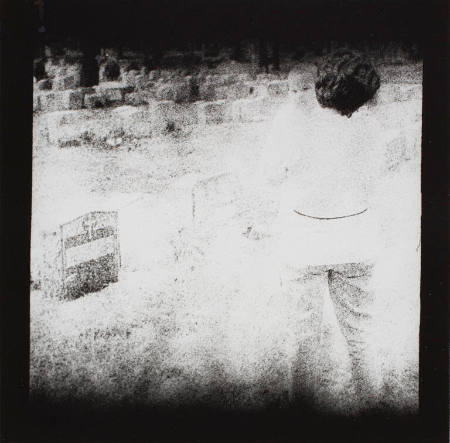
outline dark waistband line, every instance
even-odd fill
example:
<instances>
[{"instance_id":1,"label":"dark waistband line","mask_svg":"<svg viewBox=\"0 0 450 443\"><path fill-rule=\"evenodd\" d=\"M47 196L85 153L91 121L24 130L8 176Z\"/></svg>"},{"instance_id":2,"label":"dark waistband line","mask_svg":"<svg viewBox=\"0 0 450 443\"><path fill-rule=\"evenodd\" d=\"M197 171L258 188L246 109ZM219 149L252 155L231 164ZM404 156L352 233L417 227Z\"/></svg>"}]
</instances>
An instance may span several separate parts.
<instances>
[{"instance_id":1,"label":"dark waistband line","mask_svg":"<svg viewBox=\"0 0 450 443\"><path fill-rule=\"evenodd\" d=\"M308 218L319 220L333 220L347 218L352 217L363 214L364 213L369 209L367 208L359 212L350 214L332 217L321 217L309 215L296 210L292 210L297 214Z\"/></svg>"}]
</instances>

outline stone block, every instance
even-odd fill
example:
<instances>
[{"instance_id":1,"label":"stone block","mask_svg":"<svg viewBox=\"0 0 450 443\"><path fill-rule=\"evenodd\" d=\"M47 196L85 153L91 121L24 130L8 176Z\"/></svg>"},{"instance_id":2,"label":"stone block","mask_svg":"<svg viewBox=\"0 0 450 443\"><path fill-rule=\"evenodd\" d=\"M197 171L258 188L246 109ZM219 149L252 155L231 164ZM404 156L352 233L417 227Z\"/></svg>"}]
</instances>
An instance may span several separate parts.
<instances>
[{"instance_id":1,"label":"stone block","mask_svg":"<svg viewBox=\"0 0 450 443\"><path fill-rule=\"evenodd\" d=\"M124 58L122 58L118 59L118 63L121 69L122 75L126 74L127 72L134 71L138 71L138 72L143 68L144 62L145 61L143 56L138 56L137 54L135 55L130 57L124 56Z\"/></svg>"},{"instance_id":2,"label":"stone block","mask_svg":"<svg viewBox=\"0 0 450 443\"><path fill-rule=\"evenodd\" d=\"M200 100L209 101L213 101L217 99L216 87L218 87L212 82L207 80L204 82L200 83L199 88L199 98Z\"/></svg>"},{"instance_id":3,"label":"stone block","mask_svg":"<svg viewBox=\"0 0 450 443\"><path fill-rule=\"evenodd\" d=\"M65 90L78 88L80 85L80 76L75 74L65 76L61 77L56 77L53 82L53 89L56 90Z\"/></svg>"},{"instance_id":4,"label":"stone block","mask_svg":"<svg viewBox=\"0 0 450 443\"><path fill-rule=\"evenodd\" d=\"M277 108L282 102L281 100L270 97L261 97L259 98L254 98L238 100L232 103L232 110L233 120L239 122L253 122L264 121L270 118L275 113Z\"/></svg>"},{"instance_id":5,"label":"stone block","mask_svg":"<svg viewBox=\"0 0 450 443\"><path fill-rule=\"evenodd\" d=\"M256 77L256 81L259 83L266 83L280 80L279 75L272 73L258 73Z\"/></svg>"},{"instance_id":6,"label":"stone block","mask_svg":"<svg viewBox=\"0 0 450 443\"><path fill-rule=\"evenodd\" d=\"M252 80L252 76L248 73L243 73L235 72L231 72L225 73L225 72L217 74L211 76L211 79L218 85L231 85L237 83L244 83Z\"/></svg>"},{"instance_id":7,"label":"stone block","mask_svg":"<svg viewBox=\"0 0 450 443\"><path fill-rule=\"evenodd\" d=\"M157 89L155 95L155 99L163 101L173 101L179 103L188 102L191 98L191 89L189 83L186 81L182 81L178 82L170 82L160 85Z\"/></svg>"},{"instance_id":8,"label":"stone block","mask_svg":"<svg viewBox=\"0 0 450 443\"><path fill-rule=\"evenodd\" d=\"M84 103L85 107L89 109L102 108L106 106L107 105L106 100L104 96L100 94L95 93L93 94L86 94L84 98Z\"/></svg>"},{"instance_id":9,"label":"stone block","mask_svg":"<svg viewBox=\"0 0 450 443\"><path fill-rule=\"evenodd\" d=\"M135 82L134 87L137 89L149 89L153 88L155 84L154 82L149 80L147 75L143 74L140 74L135 77Z\"/></svg>"},{"instance_id":10,"label":"stone block","mask_svg":"<svg viewBox=\"0 0 450 443\"><path fill-rule=\"evenodd\" d=\"M49 139L52 144L63 147L90 145L98 147L113 146L119 145L128 134L132 134L132 129L126 126L120 116L112 114L109 108L101 111L96 110L93 117L83 121L84 114L90 110L78 111L81 113L79 122L74 122L74 118L69 118L70 123L58 126L57 124L52 128ZM75 114L71 117L76 117L76 111L71 111ZM64 119L68 115L63 115Z\"/></svg>"},{"instance_id":11,"label":"stone block","mask_svg":"<svg viewBox=\"0 0 450 443\"><path fill-rule=\"evenodd\" d=\"M225 99L234 99L243 98L251 94L249 86L252 82L249 75L245 74L224 74L220 75L217 74L213 75L208 75L199 82L199 100L211 101Z\"/></svg>"},{"instance_id":12,"label":"stone block","mask_svg":"<svg viewBox=\"0 0 450 443\"><path fill-rule=\"evenodd\" d=\"M241 74L237 74L237 81L240 82L246 82L253 81L255 77L253 76L249 73L239 73Z\"/></svg>"},{"instance_id":13,"label":"stone block","mask_svg":"<svg viewBox=\"0 0 450 443\"><path fill-rule=\"evenodd\" d=\"M62 94L61 92L49 92L40 94L40 103L42 112L54 112L63 109L63 105Z\"/></svg>"},{"instance_id":14,"label":"stone block","mask_svg":"<svg viewBox=\"0 0 450 443\"><path fill-rule=\"evenodd\" d=\"M52 88L52 80L47 78L46 79L42 79L36 82L34 86L35 89L38 90L51 90Z\"/></svg>"},{"instance_id":15,"label":"stone block","mask_svg":"<svg viewBox=\"0 0 450 443\"><path fill-rule=\"evenodd\" d=\"M153 105L153 110L155 114L155 117L166 119L169 118L174 118L176 115L176 108L177 108L176 104L171 101L162 101L160 102L155 102L151 105Z\"/></svg>"},{"instance_id":16,"label":"stone block","mask_svg":"<svg viewBox=\"0 0 450 443\"><path fill-rule=\"evenodd\" d=\"M136 70L130 70L132 71L125 72L122 76L122 81L125 86L131 86L134 88L143 89L148 87L153 84L148 78L148 76L141 72Z\"/></svg>"},{"instance_id":17,"label":"stone block","mask_svg":"<svg viewBox=\"0 0 450 443\"><path fill-rule=\"evenodd\" d=\"M245 98L251 95L251 91L250 86L246 83L234 83L227 86L221 86L216 88L216 99L221 100L227 99L229 100L233 100Z\"/></svg>"},{"instance_id":18,"label":"stone block","mask_svg":"<svg viewBox=\"0 0 450 443\"><path fill-rule=\"evenodd\" d=\"M157 100L166 101L174 101L176 96L175 85L173 84L163 84L159 86L157 86L155 93L155 97Z\"/></svg>"},{"instance_id":19,"label":"stone block","mask_svg":"<svg viewBox=\"0 0 450 443\"><path fill-rule=\"evenodd\" d=\"M110 283L117 282L120 267L118 235L118 215L116 211L97 211L86 214L60 226L61 242L64 259L62 265L63 270L62 274L66 295L73 296L78 296L90 291L97 291Z\"/></svg>"},{"instance_id":20,"label":"stone block","mask_svg":"<svg viewBox=\"0 0 450 443\"><path fill-rule=\"evenodd\" d=\"M65 125L68 125L77 123L84 122L85 118L84 117L86 113L90 113L90 111L86 110L81 114L78 110L68 110L66 111L62 111L56 115L52 117L52 119L57 127L61 127Z\"/></svg>"},{"instance_id":21,"label":"stone block","mask_svg":"<svg viewBox=\"0 0 450 443\"><path fill-rule=\"evenodd\" d=\"M39 94L40 100L40 107L43 112L52 112L66 110L74 110L84 108L85 96L92 89L88 88L80 88L80 89L64 91L52 91Z\"/></svg>"},{"instance_id":22,"label":"stone block","mask_svg":"<svg viewBox=\"0 0 450 443\"><path fill-rule=\"evenodd\" d=\"M221 101L202 103L198 103L198 107L199 123L204 124L218 124L230 121L232 120L232 115L230 111L230 105L226 101L222 100Z\"/></svg>"},{"instance_id":23,"label":"stone block","mask_svg":"<svg viewBox=\"0 0 450 443\"><path fill-rule=\"evenodd\" d=\"M287 80L282 80L278 81L272 82L268 84L268 94L272 97L283 97L287 95L289 91L289 84Z\"/></svg>"},{"instance_id":24,"label":"stone block","mask_svg":"<svg viewBox=\"0 0 450 443\"><path fill-rule=\"evenodd\" d=\"M237 82L238 80L238 75L236 74L221 74L215 76L215 80L218 85L222 85L227 86L231 85Z\"/></svg>"},{"instance_id":25,"label":"stone block","mask_svg":"<svg viewBox=\"0 0 450 443\"><path fill-rule=\"evenodd\" d=\"M95 88L97 90L110 89L121 88L128 87L122 83L124 82L118 81L102 81L104 82L100 82Z\"/></svg>"},{"instance_id":26,"label":"stone block","mask_svg":"<svg viewBox=\"0 0 450 443\"><path fill-rule=\"evenodd\" d=\"M161 84L162 83L169 81L181 81L182 77L178 72L173 69L160 69L159 72L158 80Z\"/></svg>"},{"instance_id":27,"label":"stone block","mask_svg":"<svg viewBox=\"0 0 450 443\"><path fill-rule=\"evenodd\" d=\"M154 117L152 107L148 106L141 106L137 107L125 106L119 107L113 110L112 114L114 120L120 121L121 126L125 131L125 136L133 138L147 138L152 136L154 130L153 125Z\"/></svg>"},{"instance_id":28,"label":"stone block","mask_svg":"<svg viewBox=\"0 0 450 443\"><path fill-rule=\"evenodd\" d=\"M84 101L84 97L95 92L94 88L80 88L73 91L66 91L59 93L64 99L62 100L64 104L60 110L68 112L61 112L61 116L57 122L58 125L77 124L82 125L85 121L93 118L91 111L85 110L81 113L71 111L85 109Z\"/></svg>"},{"instance_id":29,"label":"stone block","mask_svg":"<svg viewBox=\"0 0 450 443\"><path fill-rule=\"evenodd\" d=\"M124 105L137 106L144 105L149 103L149 97L141 91L139 92L133 92L125 94L124 101Z\"/></svg>"},{"instance_id":30,"label":"stone block","mask_svg":"<svg viewBox=\"0 0 450 443\"><path fill-rule=\"evenodd\" d=\"M116 104L120 104L123 102L124 98L124 90L120 88L115 88L113 89L105 89L101 91L101 93L105 98L107 104L110 105Z\"/></svg>"},{"instance_id":31,"label":"stone block","mask_svg":"<svg viewBox=\"0 0 450 443\"><path fill-rule=\"evenodd\" d=\"M151 106L153 118L152 119L152 124L157 133L164 133L182 127L198 124L198 113L196 104L186 104L176 103L172 101L160 101L162 102L155 101Z\"/></svg>"},{"instance_id":32,"label":"stone block","mask_svg":"<svg viewBox=\"0 0 450 443\"><path fill-rule=\"evenodd\" d=\"M67 91L64 95L64 109L76 110L79 109L83 108L84 103L84 99L85 93L81 90L76 90L74 91Z\"/></svg>"},{"instance_id":33,"label":"stone block","mask_svg":"<svg viewBox=\"0 0 450 443\"><path fill-rule=\"evenodd\" d=\"M47 117L48 142L53 145L59 145L61 140L63 141L79 139L82 133L91 130L90 122L85 115L88 114L92 121L91 111L86 109L80 110L66 110L55 112Z\"/></svg>"},{"instance_id":34,"label":"stone block","mask_svg":"<svg viewBox=\"0 0 450 443\"><path fill-rule=\"evenodd\" d=\"M125 86L121 84L116 84L112 85L104 84L95 88L96 96L100 97L100 101L98 101L104 105L98 107L107 106L115 106L123 104L124 100L125 94L133 92L134 88L129 86Z\"/></svg>"}]
</instances>

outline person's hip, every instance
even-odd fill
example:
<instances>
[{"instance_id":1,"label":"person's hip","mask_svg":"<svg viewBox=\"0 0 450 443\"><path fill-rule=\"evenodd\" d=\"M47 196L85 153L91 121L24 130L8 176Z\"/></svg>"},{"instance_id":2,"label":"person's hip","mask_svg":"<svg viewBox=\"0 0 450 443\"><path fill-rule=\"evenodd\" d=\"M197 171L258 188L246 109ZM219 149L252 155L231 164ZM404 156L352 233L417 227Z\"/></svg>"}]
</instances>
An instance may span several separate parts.
<instances>
[{"instance_id":1,"label":"person's hip","mask_svg":"<svg viewBox=\"0 0 450 443\"><path fill-rule=\"evenodd\" d=\"M302 215L291 210L280 212L274 224L272 236L275 242L275 248L280 264L286 264L297 267L317 266L345 263L356 263L374 260L378 250L377 227L372 218L370 210L351 217L334 219L317 219Z\"/></svg>"}]
</instances>

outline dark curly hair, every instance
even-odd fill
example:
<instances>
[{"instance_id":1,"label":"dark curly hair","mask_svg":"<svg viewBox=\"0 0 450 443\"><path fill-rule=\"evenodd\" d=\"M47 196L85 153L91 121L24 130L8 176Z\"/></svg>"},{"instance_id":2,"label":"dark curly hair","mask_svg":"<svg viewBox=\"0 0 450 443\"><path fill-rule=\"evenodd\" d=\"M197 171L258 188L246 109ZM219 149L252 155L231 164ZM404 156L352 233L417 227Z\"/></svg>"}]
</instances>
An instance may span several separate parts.
<instances>
[{"instance_id":1,"label":"dark curly hair","mask_svg":"<svg viewBox=\"0 0 450 443\"><path fill-rule=\"evenodd\" d=\"M318 77L315 84L316 97L321 106L331 108L348 117L360 107L374 96L380 85L380 79L372 64L360 55L351 51L345 50L339 50L327 57L323 63L318 69Z\"/></svg>"}]
</instances>

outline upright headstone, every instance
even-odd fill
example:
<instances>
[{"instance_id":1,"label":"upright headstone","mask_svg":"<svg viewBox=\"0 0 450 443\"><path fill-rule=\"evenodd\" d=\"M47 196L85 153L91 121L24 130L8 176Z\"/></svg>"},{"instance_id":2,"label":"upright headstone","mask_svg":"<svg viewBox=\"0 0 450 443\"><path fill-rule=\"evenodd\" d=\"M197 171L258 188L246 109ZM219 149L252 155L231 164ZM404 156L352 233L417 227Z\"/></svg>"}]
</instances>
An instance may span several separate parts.
<instances>
[{"instance_id":1,"label":"upright headstone","mask_svg":"<svg viewBox=\"0 0 450 443\"><path fill-rule=\"evenodd\" d=\"M84 215L60 226L61 237L62 261L62 285L63 293L68 296L74 296L99 290L105 287L110 283L117 282L120 265L120 258L118 232L118 213L114 211L96 211Z\"/></svg>"}]
</instances>

